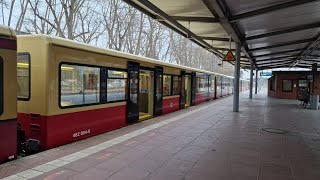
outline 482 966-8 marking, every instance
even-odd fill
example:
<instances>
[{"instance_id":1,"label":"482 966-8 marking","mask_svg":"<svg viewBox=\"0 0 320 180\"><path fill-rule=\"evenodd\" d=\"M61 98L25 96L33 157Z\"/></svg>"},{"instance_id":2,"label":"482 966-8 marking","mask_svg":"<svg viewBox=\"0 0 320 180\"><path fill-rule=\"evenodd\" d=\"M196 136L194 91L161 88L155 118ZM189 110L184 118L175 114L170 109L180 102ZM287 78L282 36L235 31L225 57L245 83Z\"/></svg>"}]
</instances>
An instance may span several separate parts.
<instances>
[{"instance_id":1,"label":"482 966-8 marking","mask_svg":"<svg viewBox=\"0 0 320 180\"><path fill-rule=\"evenodd\" d=\"M90 129L86 129L88 130L85 130L73 133L73 138L79 137L87 134L90 134Z\"/></svg>"}]
</instances>

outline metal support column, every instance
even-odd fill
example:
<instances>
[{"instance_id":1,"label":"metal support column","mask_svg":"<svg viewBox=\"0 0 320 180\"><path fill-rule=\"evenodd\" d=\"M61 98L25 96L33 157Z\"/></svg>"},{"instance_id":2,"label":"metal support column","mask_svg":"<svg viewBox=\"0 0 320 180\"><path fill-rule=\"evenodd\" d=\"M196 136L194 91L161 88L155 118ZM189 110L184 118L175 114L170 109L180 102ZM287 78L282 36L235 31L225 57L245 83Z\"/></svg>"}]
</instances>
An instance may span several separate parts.
<instances>
[{"instance_id":1,"label":"metal support column","mask_svg":"<svg viewBox=\"0 0 320 180\"><path fill-rule=\"evenodd\" d=\"M241 48L241 43L237 42L236 45L236 59L235 63L234 80L234 91L233 108L233 112L239 112L239 90L240 72L240 66Z\"/></svg>"},{"instance_id":2,"label":"metal support column","mask_svg":"<svg viewBox=\"0 0 320 180\"><path fill-rule=\"evenodd\" d=\"M255 94L257 94L258 90L258 70L256 70L256 74L255 87Z\"/></svg>"},{"instance_id":3,"label":"metal support column","mask_svg":"<svg viewBox=\"0 0 320 180\"><path fill-rule=\"evenodd\" d=\"M252 99L253 89L253 63L251 63L250 74L250 85L249 94L249 98Z\"/></svg>"}]
</instances>

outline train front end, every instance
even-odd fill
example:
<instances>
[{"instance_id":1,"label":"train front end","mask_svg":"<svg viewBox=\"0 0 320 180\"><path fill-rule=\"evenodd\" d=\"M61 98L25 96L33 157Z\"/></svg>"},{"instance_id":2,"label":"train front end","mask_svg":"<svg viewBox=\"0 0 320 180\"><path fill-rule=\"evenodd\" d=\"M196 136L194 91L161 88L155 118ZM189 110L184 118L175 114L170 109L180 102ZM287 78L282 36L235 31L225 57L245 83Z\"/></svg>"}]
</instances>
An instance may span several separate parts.
<instances>
[{"instance_id":1,"label":"train front end","mask_svg":"<svg viewBox=\"0 0 320 180\"><path fill-rule=\"evenodd\" d=\"M16 37L14 31L8 27L0 26L0 83L0 163L11 160L16 158L17 152L17 104L16 106L17 98L17 80L16 76L17 70L17 48Z\"/></svg>"}]
</instances>

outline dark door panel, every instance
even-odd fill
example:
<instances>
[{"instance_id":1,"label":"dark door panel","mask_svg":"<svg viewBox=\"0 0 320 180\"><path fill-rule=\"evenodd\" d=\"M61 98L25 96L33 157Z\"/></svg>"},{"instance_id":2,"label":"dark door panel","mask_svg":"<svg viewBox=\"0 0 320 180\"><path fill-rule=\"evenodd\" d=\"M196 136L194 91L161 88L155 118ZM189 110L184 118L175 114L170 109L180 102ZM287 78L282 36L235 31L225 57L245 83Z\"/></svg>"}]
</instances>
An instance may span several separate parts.
<instances>
[{"instance_id":1,"label":"dark door panel","mask_svg":"<svg viewBox=\"0 0 320 180\"><path fill-rule=\"evenodd\" d=\"M163 90L163 67L156 66L155 70L154 71L154 86L155 84L154 91L154 115L157 116L162 114L162 108Z\"/></svg>"},{"instance_id":2,"label":"dark door panel","mask_svg":"<svg viewBox=\"0 0 320 180\"><path fill-rule=\"evenodd\" d=\"M206 99L207 101L210 100L210 84L211 86L210 81L210 75L208 75L206 76L207 80L206 78L207 84L207 94L206 97L207 95Z\"/></svg>"},{"instance_id":3,"label":"dark door panel","mask_svg":"<svg viewBox=\"0 0 320 180\"><path fill-rule=\"evenodd\" d=\"M196 72L192 72L191 77L191 105L195 105L195 101L196 89Z\"/></svg>"},{"instance_id":4,"label":"dark door panel","mask_svg":"<svg viewBox=\"0 0 320 180\"><path fill-rule=\"evenodd\" d=\"M180 109L184 109L185 107L186 101L186 97L185 82L185 77L186 73L185 71L181 71L181 83L180 98Z\"/></svg>"},{"instance_id":5,"label":"dark door panel","mask_svg":"<svg viewBox=\"0 0 320 180\"><path fill-rule=\"evenodd\" d=\"M140 64L135 62L128 62L128 90L127 111L127 123L131 123L135 122L139 120L139 78L140 68Z\"/></svg>"}]
</instances>

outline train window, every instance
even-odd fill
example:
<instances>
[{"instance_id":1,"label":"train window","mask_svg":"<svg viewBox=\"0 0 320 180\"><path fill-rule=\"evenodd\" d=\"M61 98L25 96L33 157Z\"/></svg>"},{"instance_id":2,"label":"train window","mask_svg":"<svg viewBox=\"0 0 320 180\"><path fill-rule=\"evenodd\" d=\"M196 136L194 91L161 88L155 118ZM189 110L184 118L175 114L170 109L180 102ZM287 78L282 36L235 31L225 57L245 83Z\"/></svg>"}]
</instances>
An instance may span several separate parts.
<instances>
[{"instance_id":1,"label":"train window","mask_svg":"<svg viewBox=\"0 0 320 180\"><path fill-rule=\"evenodd\" d=\"M78 106L90 104L95 104L100 102L100 68L75 65L62 64L60 68L61 75L60 88L60 106L64 107L73 106Z\"/></svg>"},{"instance_id":2,"label":"train window","mask_svg":"<svg viewBox=\"0 0 320 180\"><path fill-rule=\"evenodd\" d=\"M282 83L282 91L285 92L292 92L293 86L293 81L291 80L283 80Z\"/></svg>"},{"instance_id":3,"label":"train window","mask_svg":"<svg viewBox=\"0 0 320 180\"><path fill-rule=\"evenodd\" d=\"M29 100L30 98L30 55L27 53L19 53L17 59L17 72L18 90L18 99L21 100Z\"/></svg>"},{"instance_id":4,"label":"train window","mask_svg":"<svg viewBox=\"0 0 320 180\"><path fill-rule=\"evenodd\" d=\"M110 102L126 100L126 98L127 90L126 92L127 86L127 72L122 71L108 70L107 89L107 101Z\"/></svg>"},{"instance_id":5,"label":"train window","mask_svg":"<svg viewBox=\"0 0 320 180\"><path fill-rule=\"evenodd\" d=\"M172 89L171 84L172 86L171 82L171 78L172 79L171 75L163 75L163 95L166 96L170 96L171 94L171 87Z\"/></svg>"},{"instance_id":6,"label":"train window","mask_svg":"<svg viewBox=\"0 0 320 180\"><path fill-rule=\"evenodd\" d=\"M122 71L108 70L108 78L127 78L127 72Z\"/></svg>"},{"instance_id":7,"label":"train window","mask_svg":"<svg viewBox=\"0 0 320 180\"><path fill-rule=\"evenodd\" d=\"M181 84L181 78L178 76L173 76L173 95L179 95L180 93L180 92L181 86L180 88Z\"/></svg>"},{"instance_id":8,"label":"train window","mask_svg":"<svg viewBox=\"0 0 320 180\"><path fill-rule=\"evenodd\" d=\"M3 93L4 89L4 79L3 75L4 76L3 60L0 55L0 73L1 71L0 78L0 115L4 114L3 113L4 107L4 91Z\"/></svg>"},{"instance_id":9,"label":"train window","mask_svg":"<svg viewBox=\"0 0 320 180\"><path fill-rule=\"evenodd\" d=\"M197 93L206 92L207 90L208 85L208 81L207 76L200 76L202 77L197 77L196 80L196 88L197 86L196 91Z\"/></svg>"}]
</instances>

